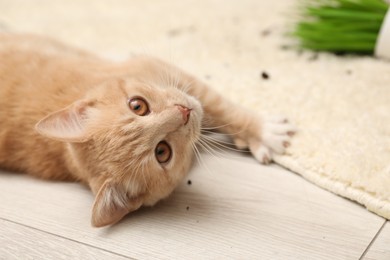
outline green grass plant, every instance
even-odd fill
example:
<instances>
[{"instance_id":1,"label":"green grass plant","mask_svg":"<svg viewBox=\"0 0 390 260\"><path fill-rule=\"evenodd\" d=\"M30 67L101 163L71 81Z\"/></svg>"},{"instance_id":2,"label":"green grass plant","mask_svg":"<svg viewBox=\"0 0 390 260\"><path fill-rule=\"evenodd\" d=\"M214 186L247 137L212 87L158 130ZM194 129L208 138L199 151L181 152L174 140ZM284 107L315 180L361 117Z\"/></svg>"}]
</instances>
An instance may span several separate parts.
<instances>
[{"instance_id":1,"label":"green grass plant","mask_svg":"<svg viewBox=\"0 0 390 260\"><path fill-rule=\"evenodd\" d=\"M316 51L326 51L338 53L349 53L372 54L374 50L379 31L389 6L382 0L321 0L317 1L313 0L304 0L300 9L301 21L296 24L293 34L298 38L301 46Z\"/></svg>"}]
</instances>

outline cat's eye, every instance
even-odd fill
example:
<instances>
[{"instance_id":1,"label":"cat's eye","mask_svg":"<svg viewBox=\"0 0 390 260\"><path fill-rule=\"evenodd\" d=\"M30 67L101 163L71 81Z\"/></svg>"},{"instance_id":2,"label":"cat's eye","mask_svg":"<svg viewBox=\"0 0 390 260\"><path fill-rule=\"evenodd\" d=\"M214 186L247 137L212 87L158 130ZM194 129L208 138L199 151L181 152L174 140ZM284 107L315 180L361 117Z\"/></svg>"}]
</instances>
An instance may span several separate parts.
<instances>
[{"instance_id":1,"label":"cat's eye","mask_svg":"<svg viewBox=\"0 0 390 260\"><path fill-rule=\"evenodd\" d=\"M138 97L134 97L134 98L129 99L128 104L129 108L137 115L142 116L149 114L149 108L147 102L142 98Z\"/></svg>"},{"instance_id":2,"label":"cat's eye","mask_svg":"<svg viewBox=\"0 0 390 260\"><path fill-rule=\"evenodd\" d=\"M171 158L172 152L171 148L166 141L162 141L156 146L155 150L155 154L156 158L159 163L167 163Z\"/></svg>"}]
</instances>

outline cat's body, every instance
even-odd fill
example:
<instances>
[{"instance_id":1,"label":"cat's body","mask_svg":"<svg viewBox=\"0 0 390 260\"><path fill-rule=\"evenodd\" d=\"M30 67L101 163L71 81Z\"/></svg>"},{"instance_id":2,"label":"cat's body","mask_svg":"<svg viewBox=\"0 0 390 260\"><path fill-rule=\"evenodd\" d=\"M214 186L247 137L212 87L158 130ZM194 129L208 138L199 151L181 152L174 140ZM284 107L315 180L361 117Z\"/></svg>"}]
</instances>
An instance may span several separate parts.
<instances>
[{"instance_id":1,"label":"cat's body","mask_svg":"<svg viewBox=\"0 0 390 260\"><path fill-rule=\"evenodd\" d=\"M257 116L227 101L203 83L173 66L149 57L139 57L120 63L104 60L89 53L75 49L45 38L25 35L0 34L0 167L12 171L24 172L44 179L75 180L88 184L96 195L92 222L96 227L114 223L128 213L144 205L151 205L169 195L189 170L193 155L193 146L200 136L201 128L216 128L220 131L233 135L233 139L239 148L249 148L260 162L269 163L273 152L282 154L294 129L282 119L271 122L264 122Z\"/></svg>"}]
</instances>

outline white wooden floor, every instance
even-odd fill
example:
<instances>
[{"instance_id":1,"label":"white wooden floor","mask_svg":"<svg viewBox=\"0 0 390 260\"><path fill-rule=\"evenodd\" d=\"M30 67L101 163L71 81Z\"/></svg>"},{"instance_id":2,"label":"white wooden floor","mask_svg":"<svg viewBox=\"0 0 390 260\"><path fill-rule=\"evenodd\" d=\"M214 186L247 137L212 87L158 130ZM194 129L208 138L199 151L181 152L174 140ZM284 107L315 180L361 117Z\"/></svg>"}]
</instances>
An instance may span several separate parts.
<instances>
[{"instance_id":1,"label":"white wooden floor","mask_svg":"<svg viewBox=\"0 0 390 260\"><path fill-rule=\"evenodd\" d=\"M390 259L390 224L383 219L367 211L359 205L334 195L315 186L293 173L274 165L266 167L260 165L250 157L235 154L225 153L229 158L215 158L210 155L203 155L203 160L208 169L197 164L188 177L171 197L153 208L145 208L129 216L113 227L98 229L90 227L90 213L93 197L85 187L74 183L55 183L38 180L22 175L0 172L0 259L269 259ZM186 183L189 179L193 182L190 186Z\"/></svg>"}]
</instances>

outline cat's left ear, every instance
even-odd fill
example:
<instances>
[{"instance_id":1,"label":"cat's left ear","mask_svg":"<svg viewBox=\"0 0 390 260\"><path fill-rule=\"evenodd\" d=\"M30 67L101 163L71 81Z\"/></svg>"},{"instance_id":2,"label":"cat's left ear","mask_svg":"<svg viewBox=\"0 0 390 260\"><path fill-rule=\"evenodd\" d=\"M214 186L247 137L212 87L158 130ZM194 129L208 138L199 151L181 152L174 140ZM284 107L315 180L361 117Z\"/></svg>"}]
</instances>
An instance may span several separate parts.
<instances>
[{"instance_id":1,"label":"cat's left ear","mask_svg":"<svg viewBox=\"0 0 390 260\"><path fill-rule=\"evenodd\" d=\"M90 137L91 132L87 130L89 124L91 120L93 107L95 102L83 100L79 100L67 107L54 113L50 114L41 120L36 124L35 128L41 135L58 140L62 141L71 142L83 142L87 141Z\"/></svg>"},{"instance_id":2,"label":"cat's left ear","mask_svg":"<svg viewBox=\"0 0 390 260\"><path fill-rule=\"evenodd\" d=\"M143 201L141 196L137 197L130 197L125 189L122 185L115 182L109 179L104 182L102 186L99 190L96 196L92 211L92 225L96 227L101 227L113 224L117 222L123 218L127 213L137 210L141 206Z\"/></svg>"}]
</instances>

